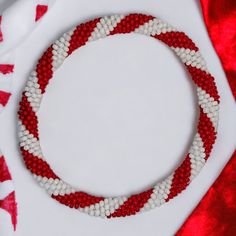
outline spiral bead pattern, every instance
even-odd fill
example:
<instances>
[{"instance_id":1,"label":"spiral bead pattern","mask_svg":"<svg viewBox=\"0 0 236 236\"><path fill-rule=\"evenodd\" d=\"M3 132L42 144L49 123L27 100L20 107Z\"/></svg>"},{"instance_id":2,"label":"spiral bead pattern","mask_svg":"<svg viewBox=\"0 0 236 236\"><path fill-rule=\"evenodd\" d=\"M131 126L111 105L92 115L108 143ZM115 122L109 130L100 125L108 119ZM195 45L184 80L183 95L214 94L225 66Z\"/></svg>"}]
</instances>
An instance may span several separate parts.
<instances>
[{"instance_id":1,"label":"spiral bead pattern","mask_svg":"<svg viewBox=\"0 0 236 236\"><path fill-rule=\"evenodd\" d=\"M128 15L115 15L98 18L82 24L65 33L48 48L37 63L36 67L30 76L22 95L18 114L19 118L19 143L21 152L26 166L31 172L37 181L48 193L52 198L65 205L79 210L92 216L96 216L109 218L114 217L123 217L133 215L160 206L176 196L184 190L189 185L191 181L201 170L209 156L216 138L219 108L219 95L212 75L208 72L205 61L201 55L198 48L186 34L178 31L168 24L152 16L141 14L130 14ZM56 175L44 158L39 142L38 121L37 113L40 106L41 100L47 86L55 71L71 53L89 42L111 35L131 33L132 32L146 35L161 41L172 49L187 69L196 87L200 112L196 135L194 137L192 144L181 165L171 174L163 180L157 183L151 188L143 192L130 196L112 197L108 198L100 196L94 196L79 190L64 181Z\"/></svg>"}]
</instances>

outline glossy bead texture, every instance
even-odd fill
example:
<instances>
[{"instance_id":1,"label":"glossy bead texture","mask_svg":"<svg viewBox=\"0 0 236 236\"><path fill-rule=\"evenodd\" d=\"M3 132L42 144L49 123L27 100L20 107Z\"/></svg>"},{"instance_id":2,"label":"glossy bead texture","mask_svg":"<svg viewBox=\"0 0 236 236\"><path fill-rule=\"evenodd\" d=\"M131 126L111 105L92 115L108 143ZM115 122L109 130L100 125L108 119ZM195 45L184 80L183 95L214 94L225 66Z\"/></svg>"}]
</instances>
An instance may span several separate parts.
<instances>
[{"instance_id":1,"label":"glossy bead texture","mask_svg":"<svg viewBox=\"0 0 236 236\"><path fill-rule=\"evenodd\" d=\"M158 207L176 196L184 190L189 185L191 181L201 170L209 156L216 139L219 109L219 97L216 85L213 76L208 72L205 61L201 55L198 48L186 34L178 31L170 25L155 17L142 14L131 14L127 15L116 15L101 17L79 25L71 30L65 33L48 48L39 60L35 68L31 74L22 95L18 113L19 123L19 145L26 166L31 172L36 180L48 193L52 198L69 207L74 208L93 216L105 218L130 216L142 212ZM112 35L119 34L132 33L130 32L146 35L161 41L173 50L186 68L196 86L196 90L200 112L197 128L197 132L194 138L189 150L180 166L178 166L174 172L161 181L157 182L153 187L143 192L128 196L111 197L93 196L75 188L61 179L51 168L44 158L40 147L38 125L38 112L42 97L50 80L53 76L55 70L61 66L63 62L73 51L89 42Z\"/></svg>"}]
</instances>

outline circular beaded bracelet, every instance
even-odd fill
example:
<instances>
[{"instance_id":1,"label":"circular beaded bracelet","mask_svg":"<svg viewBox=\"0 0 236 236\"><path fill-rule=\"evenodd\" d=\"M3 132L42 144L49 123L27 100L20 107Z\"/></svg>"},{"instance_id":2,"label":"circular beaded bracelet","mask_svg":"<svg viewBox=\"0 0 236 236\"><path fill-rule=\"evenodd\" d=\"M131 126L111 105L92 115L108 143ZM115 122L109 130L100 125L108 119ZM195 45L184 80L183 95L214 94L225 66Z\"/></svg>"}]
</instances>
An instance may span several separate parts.
<instances>
[{"instance_id":1,"label":"circular beaded bracelet","mask_svg":"<svg viewBox=\"0 0 236 236\"><path fill-rule=\"evenodd\" d=\"M48 48L39 60L35 69L31 74L23 92L18 113L19 121L19 142L20 148L26 167L30 170L37 181L48 193L52 198L65 205L79 210L93 216L97 216L109 218L114 217L129 216L154 208L163 204L176 196L184 190L195 176L199 173L209 156L216 138L218 120L219 100L218 92L213 77L208 71L204 60L199 52L198 48L186 34L178 31L168 24L152 16L141 14L130 14L128 15L115 15L98 18L79 25L63 35ZM41 100L49 81L53 76L54 72L73 51L89 42L111 35L130 33L132 32L143 34L158 39L171 48L180 59L186 68L196 86L198 101L200 112L197 127L197 132L193 139L192 144L181 165L171 174L163 180L157 183L151 188L145 191L131 196L115 197L109 197L93 196L87 193L78 190L58 177L43 157L39 142L38 121L37 112L40 106Z\"/></svg>"}]
</instances>

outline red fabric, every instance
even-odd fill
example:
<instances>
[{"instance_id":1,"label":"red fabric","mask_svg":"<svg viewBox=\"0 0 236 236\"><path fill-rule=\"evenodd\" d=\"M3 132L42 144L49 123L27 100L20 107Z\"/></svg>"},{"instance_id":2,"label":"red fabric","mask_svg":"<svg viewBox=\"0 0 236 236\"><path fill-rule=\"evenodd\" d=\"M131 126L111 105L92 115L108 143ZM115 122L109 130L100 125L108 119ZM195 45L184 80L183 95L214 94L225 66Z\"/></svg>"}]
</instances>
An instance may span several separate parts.
<instances>
[{"instance_id":1,"label":"red fabric","mask_svg":"<svg viewBox=\"0 0 236 236\"><path fill-rule=\"evenodd\" d=\"M11 192L7 197L2 200L0 200L0 208L1 208L7 211L11 216L12 223L14 228L14 230L16 230L17 218L17 209L15 199L15 192Z\"/></svg>"},{"instance_id":2,"label":"red fabric","mask_svg":"<svg viewBox=\"0 0 236 236\"><path fill-rule=\"evenodd\" d=\"M37 5L36 10L36 14L35 21L37 21L47 12L48 8L48 6L46 5Z\"/></svg>"},{"instance_id":3,"label":"red fabric","mask_svg":"<svg viewBox=\"0 0 236 236\"><path fill-rule=\"evenodd\" d=\"M176 234L176 236L236 236L236 155L236 150L230 160L220 175L215 182L210 188L199 204ZM214 47L219 56L226 74L228 81L235 99L236 99L236 0L201 0L202 9L205 22Z\"/></svg>"},{"instance_id":4,"label":"red fabric","mask_svg":"<svg viewBox=\"0 0 236 236\"><path fill-rule=\"evenodd\" d=\"M193 212L181 228L176 234L176 236L232 236L236 235L236 170L236 150L232 157L224 169L221 174L215 182L210 188L207 193Z\"/></svg>"},{"instance_id":5,"label":"red fabric","mask_svg":"<svg viewBox=\"0 0 236 236\"><path fill-rule=\"evenodd\" d=\"M215 49L219 56L221 61L229 83L232 91L236 100L236 0L201 0L202 9L205 22L210 36Z\"/></svg>"},{"instance_id":6,"label":"red fabric","mask_svg":"<svg viewBox=\"0 0 236 236\"><path fill-rule=\"evenodd\" d=\"M4 41L3 40L3 35L1 30L2 16L0 16L0 42Z\"/></svg>"},{"instance_id":7,"label":"red fabric","mask_svg":"<svg viewBox=\"0 0 236 236\"><path fill-rule=\"evenodd\" d=\"M0 73L4 74L8 74L13 72L14 68L14 65L10 64L0 64Z\"/></svg>"},{"instance_id":8,"label":"red fabric","mask_svg":"<svg viewBox=\"0 0 236 236\"><path fill-rule=\"evenodd\" d=\"M3 157L0 156L0 183L8 180L11 180L11 176L5 161Z\"/></svg>"},{"instance_id":9,"label":"red fabric","mask_svg":"<svg viewBox=\"0 0 236 236\"><path fill-rule=\"evenodd\" d=\"M14 228L14 230L16 230L17 218L17 206L15 198L15 193L16 192L12 191L6 197L2 199L0 199L0 208L6 211L10 214L12 222L12 224ZM7 181L11 181L12 179L11 175L8 168L4 158L3 156L0 156L0 183L3 183Z\"/></svg>"},{"instance_id":10,"label":"red fabric","mask_svg":"<svg viewBox=\"0 0 236 236\"><path fill-rule=\"evenodd\" d=\"M12 94L4 91L2 91L0 89L0 105L5 106L7 105L5 104L7 104L9 99L11 95Z\"/></svg>"}]
</instances>

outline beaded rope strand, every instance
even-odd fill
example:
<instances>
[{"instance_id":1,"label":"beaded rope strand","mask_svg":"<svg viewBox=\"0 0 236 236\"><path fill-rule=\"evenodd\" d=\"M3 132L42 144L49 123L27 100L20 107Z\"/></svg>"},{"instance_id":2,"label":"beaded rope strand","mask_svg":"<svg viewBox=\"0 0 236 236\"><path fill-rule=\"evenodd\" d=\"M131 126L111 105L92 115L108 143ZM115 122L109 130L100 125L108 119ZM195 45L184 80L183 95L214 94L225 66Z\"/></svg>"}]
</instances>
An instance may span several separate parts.
<instances>
[{"instance_id":1,"label":"beaded rope strand","mask_svg":"<svg viewBox=\"0 0 236 236\"><path fill-rule=\"evenodd\" d=\"M205 61L201 55L198 48L186 34L178 31L168 24L152 16L141 14L131 14L127 15L116 15L99 18L90 21L79 25L63 35L48 48L39 60L35 69L31 74L26 86L23 92L18 114L19 118L19 143L21 152L26 166L31 172L40 185L45 189L52 198L65 205L79 210L93 216L97 216L109 218L114 217L121 217L133 215L159 206L173 198L183 191L189 185L191 181L200 171L209 157L216 138L218 120L219 104L219 95L213 77L207 70ZM157 183L151 188L145 191L131 196L115 197L108 198L99 196L94 196L79 190L78 190L58 177L44 158L40 147L38 125L38 118L37 114L41 100L47 86L55 71L72 52L89 42L111 35L131 33L131 32L146 35L159 40L171 48L180 59L188 71L196 87L200 112L196 135L194 136L192 144L181 165L171 174L163 180Z\"/></svg>"}]
</instances>

